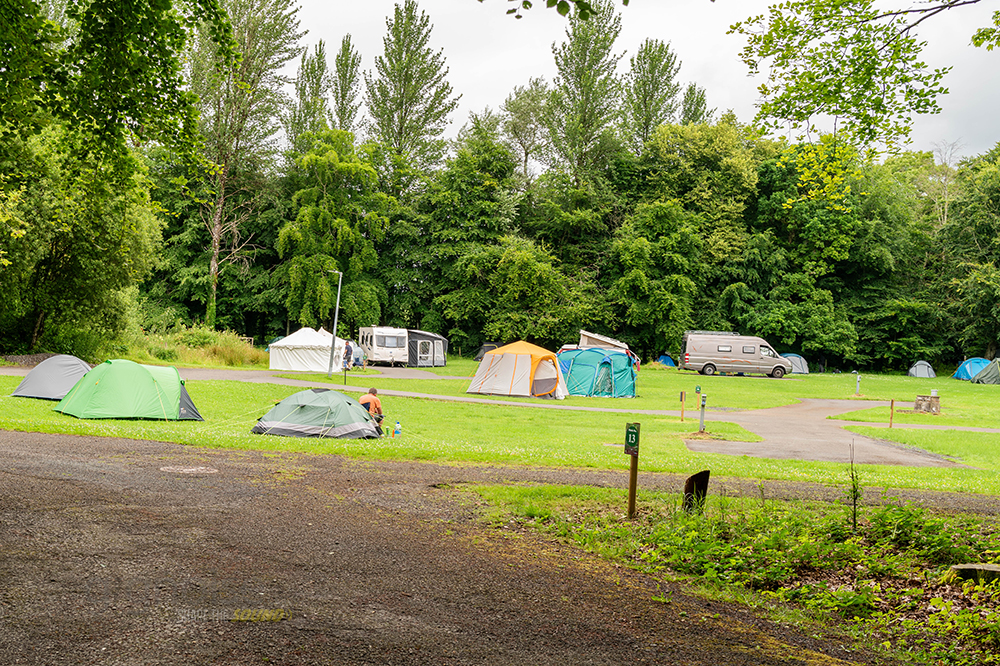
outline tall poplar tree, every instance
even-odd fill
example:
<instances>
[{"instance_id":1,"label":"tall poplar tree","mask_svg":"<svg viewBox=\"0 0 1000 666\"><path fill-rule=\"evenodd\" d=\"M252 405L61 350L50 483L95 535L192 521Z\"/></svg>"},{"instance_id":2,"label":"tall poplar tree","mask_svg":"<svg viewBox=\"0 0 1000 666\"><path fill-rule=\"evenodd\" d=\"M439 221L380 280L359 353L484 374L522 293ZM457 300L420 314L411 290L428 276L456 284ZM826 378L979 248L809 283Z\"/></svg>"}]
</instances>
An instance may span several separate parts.
<instances>
[{"instance_id":1,"label":"tall poplar tree","mask_svg":"<svg viewBox=\"0 0 1000 666\"><path fill-rule=\"evenodd\" d=\"M333 117L337 129L353 133L360 102L361 57L353 47L351 35L347 34L342 39L341 47L335 59L334 77L332 82L333 102Z\"/></svg>"},{"instance_id":2,"label":"tall poplar tree","mask_svg":"<svg viewBox=\"0 0 1000 666\"><path fill-rule=\"evenodd\" d=\"M446 148L446 141L441 137L449 121L448 116L457 106L460 96L453 96L453 89L446 79L448 72L442 50L435 52L428 46L432 28L428 14L419 10L415 0L405 0L403 5L396 4L393 17L386 19L387 33L383 39L384 53L375 60L375 73L365 72L367 92L365 99L371 122L370 133L373 138L389 146L398 153L409 157L418 167L426 168L440 162Z\"/></svg>"},{"instance_id":3,"label":"tall poplar tree","mask_svg":"<svg viewBox=\"0 0 1000 666\"><path fill-rule=\"evenodd\" d=\"M676 77L681 65L669 44L658 40L646 39L640 47L636 55L630 58L631 69L625 80L622 126L626 139L635 153L640 154L656 127L674 119L678 109L678 96L681 86Z\"/></svg>"},{"instance_id":4,"label":"tall poplar tree","mask_svg":"<svg viewBox=\"0 0 1000 666\"><path fill-rule=\"evenodd\" d=\"M287 139L295 153L305 152L306 146L298 145L300 136L306 132L318 132L328 128L330 115L327 97L333 87L333 80L327 66L325 44L321 39L311 55L308 51L303 53L295 81L295 98L291 100L282 119Z\"/></svg>"},{"instance_id":5,"label":"tall poplar tree","mask_svg":"<svg viewBox=\"0 0 1000 666\"><path fill-rule=\"evenodd\" d=\"M621 19L608 1L591 3L595 12L584 21L579 15L572 17L566 32L566 41L559 45L553 44L552 48L558 72L547 107L546 118L555 159L569 170L578 184L584 173L596 166L603 154L616 144L612 125L617 118L621 85L616 73L616 67L622 55L613 53L614 44L621 30Z\"/></svg>"},{"instance_id":6,"label":"tall poplar tree","mask_svg":"<svg viewBox=\"0 0 1000 666\"><path fill-rule=\"evenodd\" d=\"M292 0L225 0L223 4L232 21L234 38L242 58L232 69L221 68L214 44L204 35L200 36L191 60L191 90L197 95L204 141L204 158L213 165L211 177L213 194L205 206L204 217L210 238L210 250L205 322L209 326L215 325L220 262L226 253L232 258L241 245L240 222L246 215L234 213L228 199L240 188L230 179L235 169L242 165L260 165L272 160L276 151L275 139L280 112L286 100L281 89L291 81L281 73L283 66L299 54L298 42L301 36L296 6ZM229 242L228 252L222 247Z\"/></svg>"},{"instance_id":7,"label":"tall poplar tree","mask_svg":"<svg viewBox=\"0 0 1000 666\"><path fill-rule=\"evenodd\" d=\"M547 134L544 122L544 111L549 92L543 78L532 78L526 86L517 86L506 99L502 107L502 129L504 140L514 153L520 157L523 177L530 180L529 163L531 159L538 159L547 142Z\"/></svg>"}]
</instances>

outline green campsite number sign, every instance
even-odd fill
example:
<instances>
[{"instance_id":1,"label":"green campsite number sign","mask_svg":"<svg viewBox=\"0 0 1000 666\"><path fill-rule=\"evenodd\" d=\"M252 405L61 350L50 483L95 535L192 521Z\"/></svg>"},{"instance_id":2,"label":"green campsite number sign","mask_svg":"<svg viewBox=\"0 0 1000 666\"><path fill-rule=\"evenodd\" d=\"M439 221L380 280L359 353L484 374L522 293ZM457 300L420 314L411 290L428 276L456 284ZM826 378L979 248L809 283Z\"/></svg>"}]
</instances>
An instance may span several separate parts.
<instances>
[{"instance_id":1,"label":"green campsite number sign","mask_svg":"<svg viewBox=\"0 0 1000 666\"><path fill-rule=\"evenodd\" d=\"M639 456L640 427L640 423L628 423L626 425L624 453L628 455Z\"/></svg>"}]
</instances>

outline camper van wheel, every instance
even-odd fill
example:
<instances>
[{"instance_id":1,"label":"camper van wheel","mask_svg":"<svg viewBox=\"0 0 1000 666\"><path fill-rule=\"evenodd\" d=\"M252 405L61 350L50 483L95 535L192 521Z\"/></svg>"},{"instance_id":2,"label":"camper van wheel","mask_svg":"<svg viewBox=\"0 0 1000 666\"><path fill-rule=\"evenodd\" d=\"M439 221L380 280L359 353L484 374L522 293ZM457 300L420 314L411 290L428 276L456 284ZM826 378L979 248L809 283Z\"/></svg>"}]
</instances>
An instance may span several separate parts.
<instances>
[{"instance_id":1,"label":"camper van wheel","mask_svg":"<svg viewBox=\"0 0 1000 666\"><path fill-rule=\"evenodd\" d=\"M772 377L778 379L782 378L785 373L784 369L779 366L774 368L771 374Z\"/></svg>"},{"instance_id":2,"label":"camper van wheel","mask_svg":"<svg viewBox=\"0 0 1000 666\"><path fill-rule=\"evenodd\" d=\"M711 364L706 364L701 371L703 375L709 376L714 375L716 371L716 367Z\"/></svg>"}]
</instances>

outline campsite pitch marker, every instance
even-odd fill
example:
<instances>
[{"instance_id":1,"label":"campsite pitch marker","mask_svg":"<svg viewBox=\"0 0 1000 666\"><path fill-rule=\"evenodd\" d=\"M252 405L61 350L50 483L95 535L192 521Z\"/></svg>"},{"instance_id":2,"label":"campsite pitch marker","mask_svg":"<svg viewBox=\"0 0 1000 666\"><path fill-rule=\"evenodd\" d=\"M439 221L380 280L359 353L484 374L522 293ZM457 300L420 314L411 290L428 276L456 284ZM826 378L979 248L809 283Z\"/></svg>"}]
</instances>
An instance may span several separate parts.
<instances>
[{"instance_id":1,"label":"campsite pitch marker","mask_svg":"<svg viewBox=\"0 0 1000 666\"><path fill-rule=\"evenodd\" d=\"M702 393L701 396L700 424L699 428L699 432L705 432L705 412L707 397L707 393Z\"/></svg>"},{"instance_id":2,"label":"campsite pitch marker","mask_svg":"<svg viewBox=\"0 0 1000 666\"><path fill-rule=\"evenodd\" d=\"M631 457L630 466L629 492L628 499L628 519L633 519L635 515L635 503L637 484L637 471L638 467L640 423L628 423L626 425L624 453Z\"/></svg>"},{"instance_id":3,"label":"campsite pitch marker","mask_svg":"<svg viewBox=\"0 0 1000 666\"><path fill-rule=\"evenodd\" d=\"M681 422L684 422L685 397L685 392L681 390L680 394L681 412L680 418Z\"/></svg>"}]
</instances>

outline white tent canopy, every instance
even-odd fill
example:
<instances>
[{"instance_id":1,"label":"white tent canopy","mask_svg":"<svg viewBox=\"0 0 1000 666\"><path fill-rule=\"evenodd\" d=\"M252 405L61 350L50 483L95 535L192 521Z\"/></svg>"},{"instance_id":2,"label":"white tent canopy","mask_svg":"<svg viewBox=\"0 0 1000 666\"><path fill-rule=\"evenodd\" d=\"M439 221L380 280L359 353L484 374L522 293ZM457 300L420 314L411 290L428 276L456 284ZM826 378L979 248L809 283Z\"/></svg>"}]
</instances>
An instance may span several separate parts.
<instances>
[{"instance_id":1,"label":"white tent canopy","mask_svg":"<svg viewBox=\"0 0 1000 666\"><path fill-rule=\"evenodd\" d=\"M326 373L329 367L331 346L334 336L322 328L318 331L305 327L269 346L270 358L269 369L276 370L318 372ZM334 370L340 370L342 366L345 341L337 337L334 352Z\"/></svg>"}]
</instances>

